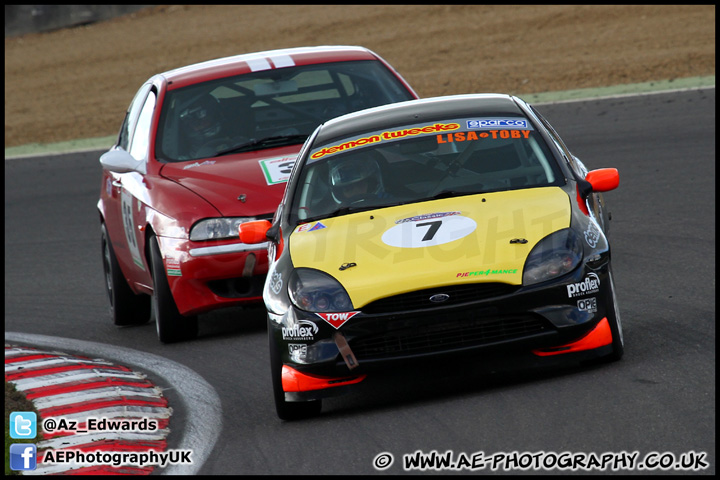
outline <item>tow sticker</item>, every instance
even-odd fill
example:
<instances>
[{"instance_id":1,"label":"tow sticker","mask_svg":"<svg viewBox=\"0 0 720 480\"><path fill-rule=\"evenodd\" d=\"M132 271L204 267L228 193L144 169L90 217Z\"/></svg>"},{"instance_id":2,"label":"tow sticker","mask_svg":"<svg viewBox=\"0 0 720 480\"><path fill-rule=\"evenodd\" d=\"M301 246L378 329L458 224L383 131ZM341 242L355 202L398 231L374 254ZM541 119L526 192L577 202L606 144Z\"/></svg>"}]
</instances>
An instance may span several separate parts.
<instances>
[{"instance_id":1,"label":"tow sticker","mask_svg":"<svg viewBox=\"0 0 720 480\"><path fill-rule=\"evenodd\" d=\"M387 245L402 248L417 248L433 246L449 243L467 236L476 230L477 226L475 221L456 212L443 212L439 213L420 215L400 220L382 235L382 241Z\"/></svg>"},{"instance_id":2,"label":"tow sticker","mask_svg":"<svg viewBox=\"0 0 720 480\"><path fill-rule=\"evenodd\" d=\"M315 313L320 317L336 329L340 328L343 324L359 313L359 311L352 311L350 312L322 313Z\"/></svg>"}]
</instances>

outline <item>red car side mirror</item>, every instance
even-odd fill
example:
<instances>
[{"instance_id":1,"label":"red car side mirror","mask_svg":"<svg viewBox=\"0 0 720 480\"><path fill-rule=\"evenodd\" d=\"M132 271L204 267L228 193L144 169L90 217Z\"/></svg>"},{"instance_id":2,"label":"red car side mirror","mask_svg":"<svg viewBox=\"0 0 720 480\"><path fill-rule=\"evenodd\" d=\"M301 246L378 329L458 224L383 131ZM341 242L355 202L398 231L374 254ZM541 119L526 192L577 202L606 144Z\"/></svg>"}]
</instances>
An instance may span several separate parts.
<instances>
[{"instance_id":1,"label":"red car side mirror","mask_svg":"<svg viewBox=\"0 0 720 480\"><path fill-rule=\"evenodd\" d=\"M266 235L272 224L267 220L260 220L258 221L253 221L240 224L238 229L239 231L239 236L241 241L246 244L257 244L265 242L268 240Z\"/></svg>"},{"instance_id":2,"label":"red car side mirror","mask_svg":"<svg viewBox=\"0 0 720 480\"><path fill-rule=\"evenodd\" d=\"M593 170L587 173L585 180L592 185L592 190L596 192L604 192L616 189L619 184L619 174L617 169L613 168L604 168L602 169Z\"/></svg>"}]
</instances>

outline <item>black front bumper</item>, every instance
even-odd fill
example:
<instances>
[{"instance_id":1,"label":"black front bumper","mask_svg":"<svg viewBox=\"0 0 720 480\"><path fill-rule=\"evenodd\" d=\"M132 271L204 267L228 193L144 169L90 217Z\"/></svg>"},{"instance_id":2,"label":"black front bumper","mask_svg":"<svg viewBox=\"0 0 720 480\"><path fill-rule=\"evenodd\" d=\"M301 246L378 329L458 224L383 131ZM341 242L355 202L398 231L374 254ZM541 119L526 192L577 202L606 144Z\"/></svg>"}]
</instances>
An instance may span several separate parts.
<instances>
[{"instance_id":1,"label":"black front bumper","mask_svg":"<svg viewBox=\"0 0 720 480\"><path fill-rule=\"evenodd\" d=\"M283 363L305 374L329 377L346 377L421 359L430 359L440 356L488 354L531 356L534 350L546 349L578 340L594 329L612 307L608 270L608 263L592 269L585 264L564 277L529 287L485 283L428 289L380 300L368 305L337 329L314 313L302 311L292 305L285 316L271 316L268 329L281 353ZM599 281L599 289L571 295L568 285L579 285L592 272ZM342 334L358 364L349 369L334 338L338 332ZM287 336L288 326L299 323L316 325L316 331L304 338ZM425 300L438 293L449 295L448 301L438 305ZM585 307L589 302L595 309Z\"/></svg>"}]
</instances>

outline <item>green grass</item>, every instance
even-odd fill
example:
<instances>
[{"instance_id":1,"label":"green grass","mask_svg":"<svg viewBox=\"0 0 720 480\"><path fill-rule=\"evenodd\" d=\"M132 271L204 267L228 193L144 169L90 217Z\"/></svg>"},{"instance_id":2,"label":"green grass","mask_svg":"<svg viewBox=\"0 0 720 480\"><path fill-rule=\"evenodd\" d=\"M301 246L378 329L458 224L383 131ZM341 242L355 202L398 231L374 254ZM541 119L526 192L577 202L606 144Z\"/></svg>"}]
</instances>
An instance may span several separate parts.
<instances>
[{"instance_id":1,"label":"green grass","mask_svg":"<svg viewBox=\"0 0 720 480\"><path fill-rule=\"evenodd\" d=\"M40 424L40 416L33 404L22 392L16 390L12 383L5 382L5 475L19 475L19 472L10 470L9 448L12 443L34 443L36 444L42 440ZM37 414L38 424L37 430L38 434L35 439L15 439L10 437L9 428L9 421L10 413L18 411L32 411Z\"/></svg>"}]
</instances>

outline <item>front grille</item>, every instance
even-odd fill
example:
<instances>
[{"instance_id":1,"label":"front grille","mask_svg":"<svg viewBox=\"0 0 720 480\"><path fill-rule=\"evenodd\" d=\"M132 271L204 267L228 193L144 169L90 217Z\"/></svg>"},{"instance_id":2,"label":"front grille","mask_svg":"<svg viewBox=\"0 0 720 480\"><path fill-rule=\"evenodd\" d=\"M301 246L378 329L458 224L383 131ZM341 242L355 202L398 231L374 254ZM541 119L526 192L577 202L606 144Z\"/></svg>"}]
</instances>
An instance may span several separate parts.
<instances>
[{"instance_id":1,"label":"front grille","mask_svg":"<svg viewBox=\"0 0 720 480\"><path fill-rule=\"evenodd\" d=\"M381 299L373 302L361 308L364 313L371 314L384 314L405 311L419 310L441 306L447 306L478 301L511 294L518 290L519 286L500 283L477 283L471 284L448 286L415 291ZM430 297L439 294L444 294L450 296L447 300L439 304L430 301Z\"/></svg>"},{"instance_id":2,"label":"front grille","mask_svg":"<svg viewBox=\"0 0 720 480\"><path fill-rule=\"evenodd\" d=\"M381 334L356 338L348 343L359 361L455 350L471 347L487 345L499 342L520 339L554 330L546 320L535 314L526 314L480 318L471 310L460 312L444 313L435 316L432 321L424 324L407 326L394 330L387 331Z\"/></svg>"}]
</instances>

